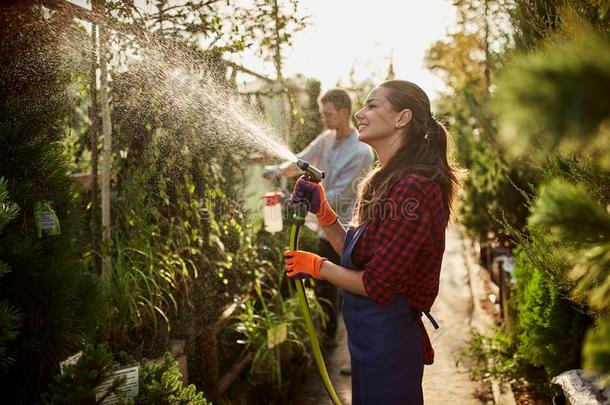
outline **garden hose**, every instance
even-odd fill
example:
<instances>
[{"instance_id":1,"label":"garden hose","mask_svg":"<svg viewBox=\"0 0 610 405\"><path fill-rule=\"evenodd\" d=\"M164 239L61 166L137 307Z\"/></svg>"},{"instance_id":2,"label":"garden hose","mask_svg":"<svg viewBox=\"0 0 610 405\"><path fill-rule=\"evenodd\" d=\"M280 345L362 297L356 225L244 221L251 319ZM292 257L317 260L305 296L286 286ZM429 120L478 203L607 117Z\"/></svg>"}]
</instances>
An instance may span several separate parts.
<instances>
[{"instance_id":1,"label":"garden hose","mask_svg":"<svg viewBox=\"0 0 610 405\"><path fill-rule=\"evenodd\" d=\"M333 403L337 405L341 404L332 384L323 359L318 339L305 293L303 280L294 279L299 302L306 325L312 348L313 355L321 378L327 392ZM305 221L305 217L308 211L307 203L301 202L296 205L290 233L289 248L292 250L298 250L298 242L300 230ZM324 177L324 173L300 159L297 164L301 169L305 171L305 178L310 181L319 181Z\"/></svg>"}]
</instances>

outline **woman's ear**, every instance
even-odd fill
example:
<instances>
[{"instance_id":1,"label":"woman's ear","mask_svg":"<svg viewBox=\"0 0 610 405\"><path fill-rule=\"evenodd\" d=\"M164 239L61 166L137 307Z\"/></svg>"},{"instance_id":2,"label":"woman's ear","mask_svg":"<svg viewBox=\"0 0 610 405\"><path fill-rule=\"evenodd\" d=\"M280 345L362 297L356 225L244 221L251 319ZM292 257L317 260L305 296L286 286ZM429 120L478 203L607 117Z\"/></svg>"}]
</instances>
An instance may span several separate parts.
<instances>
[{"instance_id":1,"label":"woman's ear","mask_svg":"<svg viewBox=\"0 0 610 405\"><path fill-rule=\"evenodd\" d=\"M409 109L405 109L399 112L398 118L396 122L396 128L403 128L411 121L412 117L412 111Z\"/></svg>"}]
</instances>

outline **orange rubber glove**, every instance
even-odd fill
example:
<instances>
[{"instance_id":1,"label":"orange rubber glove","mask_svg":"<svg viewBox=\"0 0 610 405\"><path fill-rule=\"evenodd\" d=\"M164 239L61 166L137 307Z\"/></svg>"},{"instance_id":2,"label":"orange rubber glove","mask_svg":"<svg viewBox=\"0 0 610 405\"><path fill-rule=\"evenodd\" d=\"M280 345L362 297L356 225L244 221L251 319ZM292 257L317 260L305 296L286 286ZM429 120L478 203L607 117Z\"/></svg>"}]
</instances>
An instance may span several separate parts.
<instances>
[{"instance_id":1,"label":"orange rubber glove","mask_svg":"<svg viewBox=\"0 0 610 405\"><path fill-rule=\"evenodd\" d=\"M285 260L285 265L287 269L287 275L292 278L303 279L312 277L316 279L322 279L320 275L321 264L327 259L310 252L302 251L294 251L288 250L284 252Z\"/></svg>"},{"instance_id":2,"label":"orange rubber glove","mask_svg":"<svg viewBox=\"0 0 610 405\"><path fill-rule=\"evenodd\" d=\"M337 216L336 214L326 199L325 191L321 183L308 181L302 177L296 182L291 199L291 203L296 203L305 199L306 192L311 192L311 199L309 207L310 212L314 213L322 226L328 226L337 221Z\"/></svg>"}]
</instances>

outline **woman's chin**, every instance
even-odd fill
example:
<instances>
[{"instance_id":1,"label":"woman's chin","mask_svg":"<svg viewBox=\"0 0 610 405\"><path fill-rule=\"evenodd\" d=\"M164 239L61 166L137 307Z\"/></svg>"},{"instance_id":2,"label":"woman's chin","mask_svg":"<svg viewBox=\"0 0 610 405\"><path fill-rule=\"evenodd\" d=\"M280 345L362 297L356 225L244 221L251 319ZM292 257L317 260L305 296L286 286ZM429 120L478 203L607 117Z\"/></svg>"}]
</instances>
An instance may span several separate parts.
<instances>
[{"instance_id":1,"label":"woman's chin","mask_svg":"<svg viewBox=\"0 0 610 405\"><path fill-rule=\"evenodd\" d=\"M361 142L369 144L369 138L366 133L367 132L359 132L357 139Z\"/></svg>"}]
</instances>

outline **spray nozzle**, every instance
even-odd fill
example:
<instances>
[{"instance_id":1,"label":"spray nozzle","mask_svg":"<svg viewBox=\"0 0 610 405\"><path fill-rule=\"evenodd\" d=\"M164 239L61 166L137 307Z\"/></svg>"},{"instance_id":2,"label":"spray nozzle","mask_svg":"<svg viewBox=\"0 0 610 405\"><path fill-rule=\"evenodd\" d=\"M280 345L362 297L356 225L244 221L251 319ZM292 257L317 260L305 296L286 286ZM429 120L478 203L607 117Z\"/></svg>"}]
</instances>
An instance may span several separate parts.
<instances>
[{"instance_id":1,"label":"spray nozzle","mask_svg":"<svg viewBox=\"0 0 610 405\"><path fill-rule=\"evenodd\" d=\"M326 173L311 165L306 161L299 159L296 163L299 168L305 172L305 179L309 181L319 182L323 179Z\"/></svg>"}]
</instances>

